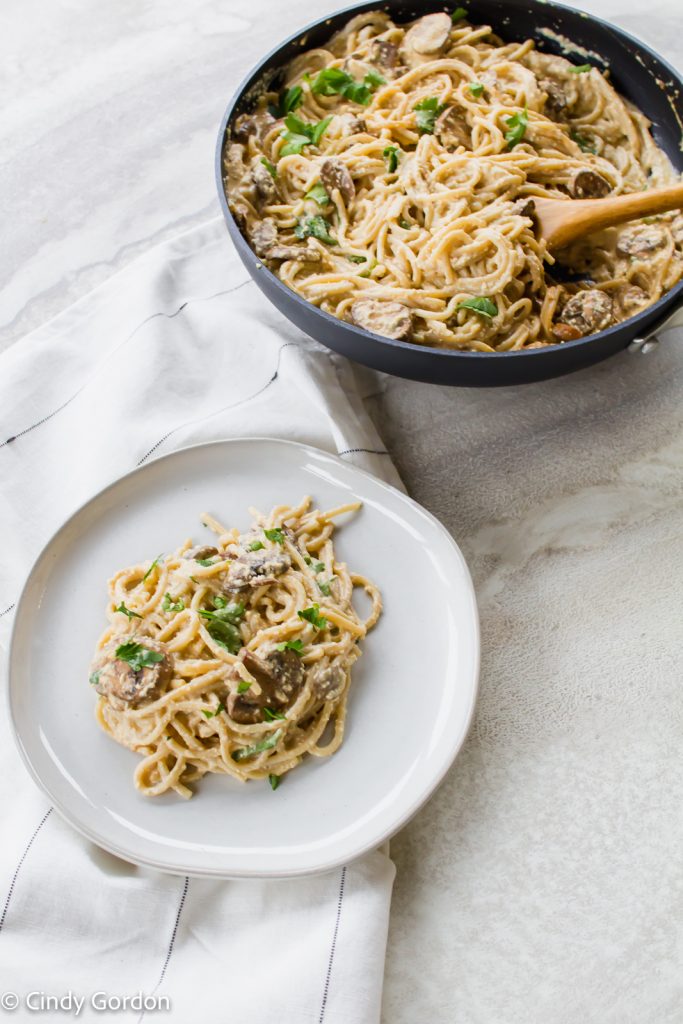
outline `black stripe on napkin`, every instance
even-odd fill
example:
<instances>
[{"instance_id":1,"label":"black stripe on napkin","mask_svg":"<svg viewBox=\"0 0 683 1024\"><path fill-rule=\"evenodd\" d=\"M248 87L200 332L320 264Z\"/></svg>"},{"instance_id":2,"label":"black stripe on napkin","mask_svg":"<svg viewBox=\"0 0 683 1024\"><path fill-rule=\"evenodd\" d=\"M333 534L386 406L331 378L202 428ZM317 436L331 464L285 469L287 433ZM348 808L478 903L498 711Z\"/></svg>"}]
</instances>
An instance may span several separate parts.
<instances>
[{"instance_id":1,"label":"black stripe on napkin","mask_svg":"<svg viewBox=\"0 0 683 1024\"><path fill-rule=\"evenodd\" d=\"M251 283L251 277L238 285L206 297L199 297L187 300L183 303L171 314L162 311L152 314L138 324L129 335L110 352L105 357L97 366L93 374L67 399L58 407L34 423L0 442L0 449L8 445L47 422L73 402L78 395L96 378L102 365L106 362L108 358L128 343L142 327L156 318L163 317L170 320L179 315L189 304L200 301L208 301L212 299L235 291L247 284Z\"/></svg>"},{"instance_id":2,"label":"black stripe on napkin","mask_svg":"<svg viewBox=\"0 0 683 1024\"><path fill-rule=\"evenodd\" d=\"M2 930L15 887L18 875L23 864L38 834L47 820L53 809L51 806L45 814L33 833L24 850L18 863L11 881L0 922L0 931Z\"/></svg>"},{"instance_id":3,"label":"black stripe on napkin","mask_svg":"<svg viewBox=\"0 0 683 1024\"><path fill-rule=\"evenodd\" d=\"M152 446L136 465L140 466L170 437L176 432L186 426L209 419L219 414L238 407L253 400L262 394L269 386L275 382L278 376L280 365L280 357L283 350L289 347L298 347L292 342L285 342L278 351L276 367L270 378L253 393L245 398L240 399L208 414L204 417L199 419L192 418L178 425L168 432Z\"/></svg>"},{"instance_id":4,"label":"black stripe on napkin","mask_svg":"<svg viewBox=\"0 0 683 1024\"><path fill-rule=\"evenodd\" d=\"M172 932L162 970L156 985L149 995L154 995L160 987L165 977L168 966L173 952L181 916L186 899L189 887L189 878L187 875L184 880L184 884ZM144 1008L139 1018L137 1024L141 1024L145 1014Z\"/></svg>"},{"instance_id":5,"label":"black stripe on napkin","mask_svg":"<svg viewBox=\"0 0 683 1024\"><path fill-rule=\"evenodd\" d=\"M342 867L340 882L336 916L324 986L321 1006L318 1020L318 1024L323 1024L324 1020L335 953L341 914L344 896L345 885L346 867Z\"/></svg>"},{"instance_id":6,"label":"black stripe on napkin","mask_svg":"<svg viewBox=\"0 0 683 1024\"><path fill-rule=\"evenodd\" d=\"M363 448L352 448L337 453L340 457L348 454L357 453L365 453L379 455L389 456L391 454L385 450L374 450Z\"/></svg>"}]
</instances>

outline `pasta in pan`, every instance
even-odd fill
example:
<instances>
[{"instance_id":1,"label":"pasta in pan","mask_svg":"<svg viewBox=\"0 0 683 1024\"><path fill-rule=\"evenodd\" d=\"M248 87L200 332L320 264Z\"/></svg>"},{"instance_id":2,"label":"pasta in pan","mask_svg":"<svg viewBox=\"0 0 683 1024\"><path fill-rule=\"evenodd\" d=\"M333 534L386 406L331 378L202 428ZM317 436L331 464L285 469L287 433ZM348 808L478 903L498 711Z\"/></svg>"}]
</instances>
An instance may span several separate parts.
<instances>
[{"instance_id":1,"label":"pasta in pan","mask_svg":"<svg viewBox=\"0 0 683 1024\"><path fill-rule=\"evenodd\" d=\"M382 10L356 16L323 47L303 52L286 69L283 91L260 96L253 110L234 121L224 153L225 187L231 209L255 251L294 292L329 313L385 337L433 346L491 352L531 348L574 340L632 316L655 301L683 277L683 215L669 214L595 234L560 253L559 266L534 231L533 197L587 197L641 190L678 181L678 175L650 135L648 119L615 91L603 70L535 50L533 41L505 43L486 26L472 26L461 8L453 15L429 14L408 25L395 25Z\"/></svg>"},{"instance_id":2,"label":"pasta in pan","mask_svg":"<svg viewBox=\"0 0 683 1024\"><path fill-rule=\"evenodd\" d=\"M242 780L269 778L272 788L307 755L330 756L342 743L352 666L360 654L359 643L381 616L381 596L375 585L337 560L332 539L335 518L358 510L359 504L349 504L324 512L312 509L309 497L295 507L277 506L266 517L251 509L255 521L247 532L226 528L206 514L202 520L216 535L215 541L193 548L188 540L171 556L121 570L109 581L109 626L100 638L89 679L98 694L97 719L109 736L143 756L134 775L136 788L152 797L170 791L190 798L193 784L209 771ZM363 588L370 600L369 616L362 620L351 603L354 588Z\"/></svg>"}]
</instances>

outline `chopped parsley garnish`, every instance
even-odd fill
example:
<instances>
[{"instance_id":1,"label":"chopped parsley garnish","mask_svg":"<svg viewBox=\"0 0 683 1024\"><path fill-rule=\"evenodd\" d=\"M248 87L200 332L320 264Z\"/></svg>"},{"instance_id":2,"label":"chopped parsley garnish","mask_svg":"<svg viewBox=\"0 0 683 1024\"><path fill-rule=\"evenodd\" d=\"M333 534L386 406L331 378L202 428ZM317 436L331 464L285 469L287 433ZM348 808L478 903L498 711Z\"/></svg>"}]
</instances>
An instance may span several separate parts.
<instances>
[{"instance_id":1,"label":"chopped parsley garnish","mask_svg":"<svg viewBox=\"0 0 683 1024\"><path fill-rule=\"evenodd\" d=\"M573 141L579 146L582 151L596 154L597 151L590 139L576 131L571 131L570 136Z\"/></svg>"},{"instance_id":2,"label":"chopped parsley garnish","mask_svg":"<svg viewBox=\"0 0 683 1024\"><path fill-rule=\"evenodd\" d=\"M297 238L302 239L312 236L329 245L336 245L337 241L329 234L328 227L328 223L320 214L313 217L306 217L300 218L293 232Z\"/></svg>"},{"instance_id":3,"label":"chopped parsley garnish","mask_svg":"<svg viewBox=\"0 0 683 1024\"><path fill-rule=\"evenodd\" d=\"M228 603L226 599L221 595L213 595L212 602L214 609L218 609L226 607Z\"/></svg>"},{"instance_id":4,"label":"chopped parsley garnish","mask_svg":"<svg viewBox=\"0 0 683 1024\"><path fill-rule=\"evenodd\" d=\"M302 153L304 146L311 145L318 146L321 138L333 118L330 116L316 123L305 122L290 112L285 119L285 128L281 135L286 141L281 151L280 156Z\"/></svg>"},{"instance_id":5,"label":"chopped parsley garnish","mask_svg":"<svg viewBox=\"0 0 683 1024\"><path fill-rule=\"evenodd\" d=\"M164 596L162 603L162 611L170 611L176 613L185 609L185 604L183 599L181 596L175 602L168 591Z\"/></svg>"},{"instance_id":6,"label":"chopped parsley garnish","mask_svg":"<svg viewBox=\"0 0 683 1024\"><path fill-rule=\"evenodd\" d=\"M274 774L269 774L268 779L272 790L276 790L280 783L280 777Z\"/></svg>"},{"instance_id":7,"label":"chopped parsley garnish","mask_svg":"<svg viewBox=\"0 0 683 1024\"><path fill-rule=\"evenodd\" d=\"M405 230L407 230L411 228L411 224L404 218L400 218L399 221L399 226Z\"/></svg>"},{"instance_id":8,"label":"chopped parsley garnish","mask_svg":"<svg viewBox=\"0 0 683 1024\"><path fill-rule=\"evenodd\" d=\"M321 592L326 596L330 596L331 594L330 586L329 582L319 582L318 585Z\"/></svg>"},{"instance_id":9,"label":"chopped parsley garnish","mask_svg":"<svg viewBox=\"0 0 683 1024\"><path fill-rule=\"evenodd\" d=\"M471 309L483 316L490 318L496 316L498 312L498 308L495 302L489 297L483 296L481 297L472 297L464 300L458 304L457 309Z\"/></svg>"},{"instance_id":10,"label":"chopped parsley garnish","mask_svg":"<svg viewBox=\"0 0 683 1024\"><path fill-rule=\"evenodd\" d=\"M274 179L277 178L277 169L275 165L269 160L265 157L261 157L261 163L263 164Z\"/></svg>"},{"instance_id":11,"label":"chopped parsley garnish","mask_svg":"<svg viewBox=\"0 0 683 1024\"><path fill-rule=\"evenodd\" d=\"M372 272L377 265L377 261L373 258L368 268L361 272L358 276L362 278L369 278Z\"/></svg>"},{"instance_id":12,"label":"chopped parsley garnish","mask_svg":"<svg viewBox=\"0 0 683 1024\"><path fill-rule=\"evenodd\" d=\"M302 640L298 639L283 642L276 644L276 650L280 651L291 650L298 654L300 654L303 650L304 645Z\"/></svg>"},{"instance_id":13,"label":"chopped parsley garnish","mask_svg":"<svg viewBox=\"0 0 683 1024\"><path fill-rule=\"evenodd\" d=\"M121 602L115 609L116 612L124 614L129 620L133 618L143 618L140 614L134 612L128 609L124 602Z\"/></svg>"},{"instance_id":14,"label":"chopped parsley garnish","mask_svg":"<svg viewBox=\"0 0 683 1024\"><path fill-rule=\"evenodd\" d=\"M235 750L231 755L234 760L239 762L276 746L283 734L282 729L279 729L269 737L252 746Z\"/></svg>"},{"instance_id":15,"label":"chopped parsley garnish","mask_svg":"<svg viewBox=\"0 0 683 1024\"><path fill-rule=\"evenodd\" d=\"M281 118L294 111L300 106L303 100L303 90L301 85L295 85L284 91L279 98L278 105L270 105L268 109L272 116L277 119Z\"/></svg>"},{"instance_id":16,"label":"chopped parsley garnish","mask_svg":"<svg viewBox=\"0 0 683 1024\"><path fill-rule=\"evenodd\" d=\"M99 679L101 674L101 669L89 675L89 684L95 686L99 683Z\"/></svg>"},{"instance_id":17,"label":"chopped parsley garnish","mask_svg":"<svg viewBox=\"0 0 683 1024\"><path fill-rule=\"evenodd\" d=\"M523 111L517 113L505 119L508 130L505 134L505 139L510 150L523 139L528 125L528 112L526 106Z\"/></svg>"},{"instance_id":18,"label":"chopped parsley garnish","mask_svg":"<svg viewBox=\"0 0 683 1024\"><path fill-rule=\"evenodd\" d=\"M353 254L345 254L346 258L357 265L368 261L366 257ZM310 563L310 559L304 559L309 565Z\"/></svg>"},{"instance_id":19,"label":"chopped parsley garnish","mask_svg":"<svg viewBox=\"0 0 683 1024\"><path fill-rule=\"evenodd\" d=\"M451 17L452 21L454 24L461 20L465 19L468 15L468 11L462 7L458 7L452 12Z\"/></svg>"},{"instance_id":20,"label":"chopped parsley garnish","mask_svg":"<svg viewBox=\"0 0 683 1024\"><path fill-rule=\"evenodd\" d=\"M485 87L483 83L477 82L471 82L468 87L473 96L478 97L482 95Z\"/></svg>"},{"instance_id":21,"label":"chopped parsley garnish","mask_svg":"<svg viewBox=\"0 0 683 1024\"><path fill-rule=\"evenodd\" d=\"M265 721L285 720L285 716L286 717L284 713L278 711L274 711L265 705L263 708L263 717Z\"/></svg>"},{"instance_id":22,"label":"chopped parsley garnish","mask_svg":"<svg viewBox=\"0 0 683 1024\"><path fill-rule=\"evenodd\" d=\"M399 151L398 147L392 145L384 148L382 155L387 162L387 168L389 173L395 172L398 166L398 157Z\"/></svg>"},{"instance_id":23,"label":"chopped parsley garnish","mask_svg":"<svg viewBox=\"0 0 683 1024\"><path fill-rule=\"evenodd\" d=\"M285 91L281 99L281 107L284 114L292 112L300 106L303 99L303 88L299 85L295 85Z\"/></svg>"},{"instance_id":24,"label":"chopped parsley garnish","mask_svg":"<svg viewBox=\"0 0 683 1024\"><path fill-rule=\"evenodd\" d=\"M377 71L371 70L364 77L362 81L357 81L347 72L340 68L330 67L321 70L312 81L311 86L312 93L325 96L340 95L349 100L364 106L370 103L372 93L378 86L385 84L385 80Z\"/></svg>"},{"instance_id":25,"label":"chopped parsley garnish","mask_svg":"<svg viewBox=\"0 0 683 1024\"><path fill-rule=\"evenodd\" d=\"M159 564L164 554L159 554L154 560L142 578L142 583L149 577L152 572Z\"/></svg>"},{"instance_id":26,"label":"chopped parsley garnish","mask_svg":"<svg viewBox=\"0 0 683 1024\"><path fill-rule=\"evenodd\" d=\"M209 567L217 563L211 558L205 559L200 559L195 559L195 561L203 567Z\"/></svg>"},{"instance_id":27,"label":"chopped parsley garnish","mask_svg":"<svg viewBox=\"0 0 683 1024\"><path fill-rule=\"evenodd\" d=\"M590 64L582 64L584 65L574 66L569 69L571 73L575 73L577 74L589 72L594 67Z\"/></svg>"},{"instance_id":28,"label":"chopped parsley garnish","mask_svg":"<svg viewBox=\"0 0 683 1024\"><path fill-rule=\"evenodd\" d=\"M330 204L331 200L323 184L319 182L315 185L305 194L305 198L313 200L320 206L325 206Z\"/></svg>"},{"instance_id":29,"label":"chopped parsley garnish","mask_svg":"<svg viewBox=\"0 0 683 1024\"><path fill-rule=\"evenodd\" d=\"M255 551L265 549L265 545L261 541L257 540L248 545L248 551Z\"/></svg>"},{"instance_id":30,"label":"chopped parsley garnish","mask_svg":"<svg viewBox=\"0 0 683 1024\"><path fill-rule=\"evenodd\" d=\"M127 662L130 665L134 672L138 672L147 667L151 667L155 664L163 660L163 654L147 648L136 642L129 641L122 644L116 648L115 657L120 660Z\"/></svg>"},{"instance_id":31,"label":"chopped parsley garnish","mask_svg":"<svg viewBox=\"0 0 683 1024\"><path fill-rule=\"evenodd\" d=\"M284 543L284 535L283 531L279 528L275 528L271 529L264 529L264 534L268 540L277 543L281 545Z\"/></svg>"},{"instance_id":32,"label":"chopped parsley garnish","mask_svg":"<svg viewBox=\"0 0 683 1024\"><path fill-rule=\"evenodd\" d=\"M327 625L327 619L319 614L320 611L318 603L314 603L312 606L306 609L298 611L298 617L303 620L308 622L313 625L315 629L320 630L325 629Z\"/></svg>"},{"instance_id":33,"label":"chopped parsley garnish","mask_svg":"<svg viewBox=\"0 0 683 1024\"><path fill-rule=\"evenodd\" d=\"M248 691L252 685L252 681L243 681L238 684L237 691L240 694L244 693Z\"/></svg>"},{"instance_id":34,"label":"chopped parsley garnish","mask_svg":"<svg viewBox=\"0 0 683 1024\"><path fill-rule=\"evenodd\" d=\"M318 562L312 566L315 573L319 573L325 570L325 564L322 562Z\"/></svg>"},{"instance_id":35,"label":"chopped parsley garnish","mask_svg":"<svg viewBox=\"0 0 683 1024\"><path fill-rule=\"evenodd\" d=\"M312 560L310 557L306 556L304 556L304 562L308 565L310 566L312 564Z\"/></svg>"},{"instance_id":36,"label":"chopped parsley garnish","mask_svg":"<svg viewBox=\"0 0 683 1024\"><path fill-rule=\"evenodd\" d=\"M202 710L203 715L208 719L215 717L225 710L225 707L221 701L217 707L215 711Z\"/></svg>"},{"instance_id":37,"label":"chopped parsley garnish","mask_svg":"<svg viewBox=\"0 0 683 1024\"><path fill-rule=\"evenodd\" d=\"M416 123L420 134L434 134L436 118L444 110L444 105L440 104L437 97L428 97L418 102L414 107L416 114Z\"/></svg>"},{"instance_id":38,"label":"chopped parsley garnish","mask_svg":"<svg viewBox=\"0 0 683 1024\"><path fill-rule=\"evenodd\" d=\"M244 606L240 603L233 603L220 606L213 612L202 608L198 613L208 621L207 631L214 641L233 654L237 654L242 646L242 639L237 625L244 614Z\"/></svg>"}]
</instances>

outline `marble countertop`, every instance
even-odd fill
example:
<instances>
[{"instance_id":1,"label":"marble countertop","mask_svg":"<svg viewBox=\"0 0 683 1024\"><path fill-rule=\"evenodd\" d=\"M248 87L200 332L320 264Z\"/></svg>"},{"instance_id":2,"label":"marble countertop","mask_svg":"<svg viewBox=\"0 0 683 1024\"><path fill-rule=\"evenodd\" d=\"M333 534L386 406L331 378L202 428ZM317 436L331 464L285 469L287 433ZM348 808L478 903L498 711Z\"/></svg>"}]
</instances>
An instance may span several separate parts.
<instances>
[{"instance_id":1,"label":"marble countertop","mask_svg":"<svg viewBox=\"0 0 683 1024\"><path fill-rule=\"evenodd\" d=\"M457 391L366 374L369 406L410 491L450 528L469 561L480 602L483 642L481 693L476 720L464 750L433 800L391 844L397 872L386 969L383 1024L662 1024L680 1022L683 988L681 927L683 819L681 654L683 646L680 607L683 573L683 336L672 332L649 357L626 354L567 378L516 389ZM295 28L339 4L321 0L314 13L304 1L251 0L248 11L235 1L123 0L107 5L79 0L15 0L2 8L3 40L0 188L4 203L4 245L0 254L0 348L8 346L157 242L217 214L212 158L217 126L230 92L259 56ZM679 66L683 65L683 24L678 1L593 0L582 7L624 26Z\"/></svg>"}]
</instances>

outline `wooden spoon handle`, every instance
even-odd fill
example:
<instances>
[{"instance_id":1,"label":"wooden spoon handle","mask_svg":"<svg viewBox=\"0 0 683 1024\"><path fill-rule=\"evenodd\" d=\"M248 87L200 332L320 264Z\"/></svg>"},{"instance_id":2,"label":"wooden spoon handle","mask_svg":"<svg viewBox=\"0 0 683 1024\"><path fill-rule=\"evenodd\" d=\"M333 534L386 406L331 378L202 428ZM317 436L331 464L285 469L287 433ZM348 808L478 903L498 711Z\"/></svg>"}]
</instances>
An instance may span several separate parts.
<instances>
[{"instance_id":1,"label":"wooden spoon handle","mask_svg":"<svg viewBox=\"0 0 683 1024\"><path fill-rule=\"evenodd\" d=\"M534 200L541 235L551 249L561 248L587 234L640 217L669 211L683 206L683 184L658 189L597 199L577 200L559 200L538 198Z\"/></svg>"}]
</instances>

